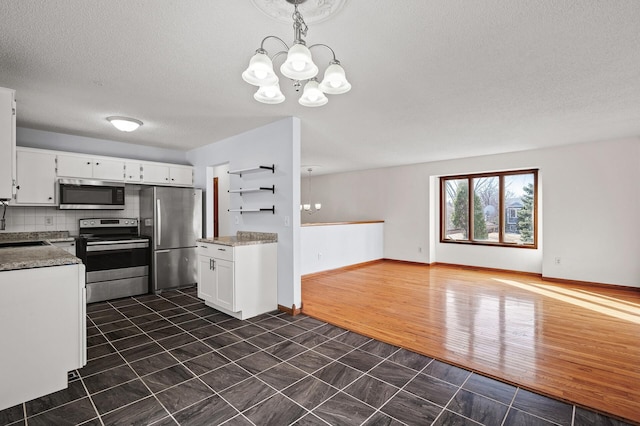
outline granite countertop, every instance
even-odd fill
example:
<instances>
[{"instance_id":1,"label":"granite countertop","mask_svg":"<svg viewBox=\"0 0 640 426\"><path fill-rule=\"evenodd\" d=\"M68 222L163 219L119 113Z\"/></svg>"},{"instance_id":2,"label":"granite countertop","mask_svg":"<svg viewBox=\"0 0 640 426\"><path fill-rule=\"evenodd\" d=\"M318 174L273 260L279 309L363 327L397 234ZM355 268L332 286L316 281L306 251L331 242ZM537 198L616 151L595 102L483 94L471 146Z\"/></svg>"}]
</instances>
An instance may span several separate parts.
<instances>
[{"instance_id":1,"label":"granite countertop","mask_svg":"<svg viewBox=\"0 0 640 426\"><path fill-rule=\"evenodd\" d=\"M7 242L40 241L59 242L73 241L76 239L69 235L69 231L43 231L41 232L6 232L0 233L0 242Z\"/></svg>"},{"instance_id":2,"label":"granite countertop","mask_svg":"<svg viewBox=\"0 0 640 426\"><path fill-rule=\"evenodd\" d=\"M197 239L198 242L217 244L228 246L236 246L260 244L277 243L277 233L252 232L246 231L238 231L236 236L224 236L218 237Z\"/></svg>"},{"instance_id":3,"label":"granite countertop","mask_svg":"<svg viewBox=\"0 0 640 426\"><path fill-rule=\"evenodd\" d=\"M50 245L43 245L39 246L33 246L0 248L0 271L67 265L82 263L80 259L72 255L60 248ZM0 233L0 242L19 242L34 241L59 242L74 241L74 238L69 236L68 231L51 231L49 232L24 232Z\"/></svg>"}]
</instances>

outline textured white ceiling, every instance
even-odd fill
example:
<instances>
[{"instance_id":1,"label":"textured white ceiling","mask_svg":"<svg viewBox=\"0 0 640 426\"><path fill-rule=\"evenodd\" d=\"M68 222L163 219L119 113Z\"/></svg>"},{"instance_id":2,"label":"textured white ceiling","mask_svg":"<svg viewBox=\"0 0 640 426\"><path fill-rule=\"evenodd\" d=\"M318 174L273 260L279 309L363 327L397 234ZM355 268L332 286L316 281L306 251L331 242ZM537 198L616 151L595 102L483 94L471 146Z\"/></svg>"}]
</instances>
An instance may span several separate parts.
<instances>
[{"instance_id":1,"label":"textured white ceiling","mask_svg":"<svg viewBox=\"0 0 640 426\"><path fill-rule=\"evenodd\" d=\"M263 105L252 100L254 89L239 77L264 36L277 35L291 42L292 25L271 19L246 0L63 0L0 1L0 86L16 89L19 103L18 126L169 148L188 149L214 142L293 114L302 120L302 164L321 165L320 173L438 160L640 135L640 0L350 0L328 20L310 25L307 43L326 43L336 51L354 88L348 94L333 96L325 107L311 109L300 106L288 82L280 81L287 100L281 105ZM104 119L112 114L139 118L146 124L132 134L119 133ZM323 50L313 52L322 70L330 58Z\"/></svg>"}]
</instances>

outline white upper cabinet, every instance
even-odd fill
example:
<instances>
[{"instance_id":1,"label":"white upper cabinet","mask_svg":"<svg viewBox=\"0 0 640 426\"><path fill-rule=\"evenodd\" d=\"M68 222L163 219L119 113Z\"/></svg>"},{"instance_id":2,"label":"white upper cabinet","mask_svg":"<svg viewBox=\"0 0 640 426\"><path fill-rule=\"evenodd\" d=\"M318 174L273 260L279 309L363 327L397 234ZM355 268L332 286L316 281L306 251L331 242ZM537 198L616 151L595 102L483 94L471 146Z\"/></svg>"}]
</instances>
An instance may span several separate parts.
<instances>
[{"instance_id":1,"label":"white upper cabinet","mask_svg":"<svg viewBox=\"0 0 640 426\"><path fill-rule=\"evenodd\" d=\"M189 166L170 166L170 184L175 185L180 185L193 186L193 168Z\"/></svg>"},{"instance_id":2,"label":"white upper cabinet","mask_svg":"<svg viewBox=\"0 0 640 426\"><path fill-rule=\"evenodd\" d=\"M17 163L16 196L15 203L21 205L56 205L56 154L46 151L41 151L25 149L19 147L17 150Z\"/></svg>"},{"instance_id":3,"label":"white upper cabinet","mask_svg":"<svg viewBox=\"0 0 640 426\"><path fill-rule=\"evenodd\" d=\"M168 185L170 181L169 180L169 165L164 165L144 164L142 170L143 182L146 183Z\"/></svg>"},{"instance_id":4,"label":"white upper cabinet","mask_svg":"<svg viewBox=\"0 0 640 426\"><path fill-rule=\"evenodd\" d=\"M142 167L141 163L137 162L125 162L125 182L142 182Z\"/></svg>"},{"instance_id":5,"label":"white upper cabinet","mask_svg":"<svg viewBox=\"0 0 640 426\"><path fill-rule=\"evenodd\" d=\"M113 160L96 157L86 156L64 155L58 155L58 169L57 176L62 177L96 179L114 181L124 181L124 161Z\"/></svg>"},{"instance_id":6,"label":"white upper cabinet","mask_svg":"<svg viewBox=\"0 0 640 426\"><path fill-rule=\"evenodd\" d=\"M0 199L11 199L13 196L13 188L15 173L15 114L15 91L4 88L0 88Z\"/></svg>"},{"instance_id":7,"label":"white upper cabinet","mask_svg":"<svg viewBox=\"0 0 640 426\"><path fill-rule=\"evenodd\" d=\"M143 182L149 184L167 185L186 186L193 186L193 168L189 166L185 166L161 164L144 163L143 166L142 177L143 175Z\"/></svg>"}]
</instances>

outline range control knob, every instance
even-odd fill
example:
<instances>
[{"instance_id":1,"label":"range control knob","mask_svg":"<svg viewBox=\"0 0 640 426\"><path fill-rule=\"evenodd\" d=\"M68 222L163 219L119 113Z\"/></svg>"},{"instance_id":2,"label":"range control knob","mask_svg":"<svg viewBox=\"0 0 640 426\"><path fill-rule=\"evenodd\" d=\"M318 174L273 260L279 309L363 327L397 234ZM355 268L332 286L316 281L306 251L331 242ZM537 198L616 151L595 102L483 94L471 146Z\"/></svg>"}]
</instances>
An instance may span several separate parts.
<instances>
[{"instance_id":1,"label":"range control knob","mask_svg":"<svg viewBox=\"0 0 640 426\"><path fill-rule=\"evenodd\" d=\"M124 222L125 226L127 224L129 224L129 222L130 221L126 220Z\"/></svg>"},{"instance_id":2,"label":"range control knob","mask_svg":"<svg viewBox=\"0 0 640 426\"><path fill-rule=\"evenodd\" d=\"M82 224L84 226L85 226L89 223L87 221L83 221Z\"/></svg>"},{"instance_id":3,"label":"range control knob","mask_svg":"<svg viewBox=\"0 0 640 426\"><path fill-rule=\"evenodd\" d=\"M93 225L95 224L95 221L91 221L90 224Z\"/></svg>"}]
</instances>

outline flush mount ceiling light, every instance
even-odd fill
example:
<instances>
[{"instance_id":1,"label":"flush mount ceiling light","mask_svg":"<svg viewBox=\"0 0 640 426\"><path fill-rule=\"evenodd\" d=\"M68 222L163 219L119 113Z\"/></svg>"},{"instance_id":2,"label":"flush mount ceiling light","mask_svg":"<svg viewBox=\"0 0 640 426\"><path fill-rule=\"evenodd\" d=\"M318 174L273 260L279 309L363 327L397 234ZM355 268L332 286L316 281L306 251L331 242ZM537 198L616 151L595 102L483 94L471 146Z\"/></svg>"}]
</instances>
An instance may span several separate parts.
<instances>
[{"instance_id":1,"label":"flush mount ceiling light","mask_svg":"<svg viewBox=\"0 0 640 426\"><path fill-rule=\"evenodd\" d=\"M139 127L143 125L142 121L136 119L125 117L115 116L111 116L106 119L115 127L119 130L125 132L133 132Z\"/></svg>"},{"instance_id":2,"label":"flush mount ceiling light","mask_svg":"<svg viewBox=\"0 0 640 426\"><path fill-rule=\"evenodd\" d=\"M302 16L298 10L298 5L303 3L307 0L285 0L294 6L293 20L294 40L291 47L278 36L268 36L263 39L260 47L251 59L248 67L242 74L242 78L248 83L259 87L253 98L260 102L270 104L277 104L282 102L286 99L280 90L278 77L274 71L272 61L282 55L288 55L280 68L281 74L292 80L295 90L299 91L304 81L303 93L299 100L300 105L313 107L325 105L328 101L326 94L340 94L348 92L351 88L351 84L347 81L344 69L336 58L335 53L330 47L324 44L315 44L307 47L305 41L302 37L307 35L308 28ZM316 77L319 71L318 67L313 61L310 49L325 47L331 52L333 58L325 70L323 80L319 83ZM279 52L270 57L268 53L264 48L265 42L270 39L276 39L287 49Z\"/></svg>"}]
</instances>

